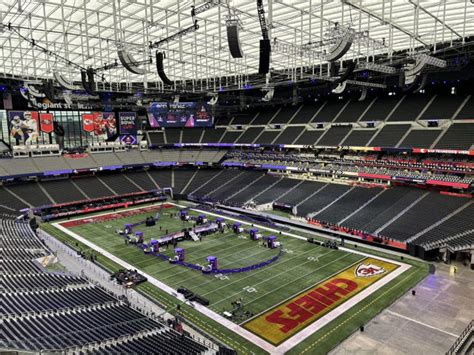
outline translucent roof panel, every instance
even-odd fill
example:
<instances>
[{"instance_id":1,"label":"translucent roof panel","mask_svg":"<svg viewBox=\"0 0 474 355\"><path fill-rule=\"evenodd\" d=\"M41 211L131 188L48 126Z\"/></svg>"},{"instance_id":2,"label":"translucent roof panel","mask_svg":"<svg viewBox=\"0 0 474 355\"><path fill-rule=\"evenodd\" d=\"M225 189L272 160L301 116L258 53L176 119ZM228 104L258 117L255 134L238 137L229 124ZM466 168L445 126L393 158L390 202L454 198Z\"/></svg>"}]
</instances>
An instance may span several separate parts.
<instances>
[{"instance_id":1,"label":"translucent roof panel","mask_svg":"<svg viewBox=\"0 0 474 355\"><path fill-rule=\"evenodd\" d=\"M167 75L173 80L197 79L241 74L248 75L258 71L259 41L262 37L255 0L212 0L208 1L166 0L5 0L0 2L0 16L3 26L0 32L0 73L51 79L53 72L60 72L69 80L80 80L80 67L98 68L118 60L117 50L121 48L129 52L148 72L142 75L130 73L121 66L102 72L107 81L132 81L159 82L155 64L147 62L151 57L154 61L155 49L150 49L149 44L167 38L180 31L193 26L192 6L202 10L195 16L200 29L163 44L159 49L166 53L165 67ZM331 28L342 26L363 35L345 55L343 59L385 54L389 57L394 51L424 46L429 47L437 43L455 41L474 34L474 6L470 0L437 1L433 0L346 0L342 1L290 0L263 0L268 31L271 40L296 49L307 48L310 43L312 50L322 52L318 45L331 43ZM310 57L297 51L287 53L276 47L272 50L271 69L278 70L292 67L317 66L325 61L317 56ZM236 59L231 57L227 43L226 22L229 18L238 20L240 25L239 35L244 58ZM31 45L31 40L55 54L45 53ZM77 66L66 65L68 60Z\"/></svg>"}]
</instances>

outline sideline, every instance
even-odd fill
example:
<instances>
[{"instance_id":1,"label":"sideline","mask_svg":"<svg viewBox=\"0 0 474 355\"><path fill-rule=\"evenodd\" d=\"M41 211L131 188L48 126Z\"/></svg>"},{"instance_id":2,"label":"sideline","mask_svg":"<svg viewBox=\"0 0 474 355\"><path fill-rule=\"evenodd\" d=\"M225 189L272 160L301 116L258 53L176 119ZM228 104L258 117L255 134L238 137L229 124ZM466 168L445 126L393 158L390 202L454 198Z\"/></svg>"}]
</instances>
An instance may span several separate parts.
<instances>
[{"instance_id":1,"label":"sideline","mask_svg":"<svg viewBox=\"0 0 474 355\"><path fill-rule=\"evenodd\" d=\"M381 260L391 263L399 265L397 269L340 305L322 317L312 323L293 336L276 347L258 336L240 326L208 308L199 304L191 303L185 299L183 295L177 293L174 289L141 270L139 271L147 278L150 283L176 298L184 302L206 316L216 321L226 328L247 339L255 345L272 354L283 354L301 342L345 312L390 282L403 273L411 268L410 265L394 260L343 247L339 247L339 249L349 253L356 254ZM127 269L134 269L134 266L110 253L81 236L60 225L66 221L61 222L51 223L54 227L69 235L75 239L95 250L123 267ZM223 217L228 220L242 223L246 225L251 225L251 223L235 218L214 213L187 206L181 205L167 201L166 204L170 204L182 208L189 208L194 211L218 217ZM306 237L299 236L295 234L277 230L257 224L253 224L253 226L272 232L277 233L298 239L306 241ZM99 214L93 216L100 216L118 212L119 211L110 212ZM141 209L145 206L130 208L125 210L132 210ZM68 220L71 221L87 218L81 217ZM159 204L150 206L159 206Z\"/></svg>"}]
</instances>

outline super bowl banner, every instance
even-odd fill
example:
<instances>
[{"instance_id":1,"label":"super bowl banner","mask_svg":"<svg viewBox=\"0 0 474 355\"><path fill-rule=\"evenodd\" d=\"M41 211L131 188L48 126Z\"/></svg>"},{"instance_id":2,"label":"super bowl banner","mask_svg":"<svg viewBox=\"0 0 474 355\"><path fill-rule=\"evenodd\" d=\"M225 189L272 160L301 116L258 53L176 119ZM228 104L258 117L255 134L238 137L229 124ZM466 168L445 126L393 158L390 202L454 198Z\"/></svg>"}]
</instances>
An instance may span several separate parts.
<instances>
[{"instance_id":1,"label":"super bowl banner","mask_svg":"<svg viewBox=\"0 0 474 355\"><path fill-rule=\"evenodd\" d=\"M48 134L53 132L54 128L54 118L52 113L40 113L39 117L40 119L40 127L41 131Z\"/></svg>"},{"instance_id":2,"label":"super bowl banner","mask_svg":"<svg viewBox=\"0 0 474 355\"><path fill-rule=\"evenodd\" d=\"M83 114L83 127L84 131L92 134L96 136L105 140L113 138L117 135L117 125L114 112L94 112L90 114Z\"/></svg>"},{"instance_id":3,"label":"super bowl banner","mask_svg":"<svg viewBox=\"0 0 474 355\"><path fill-rule=\"evenodd\" d=\"M136 120L137 116L136 112L119 112L119 125L120 139L123 143L132 145L137 143L137 129Z\"/></svg>"},{"instance_id":4,"label":"super bowl banner","mask_svg":"<svg viewBox=\"0 0 474 355\"><path fill-rule=\"evenodd\" d=\"M360 292L395 270L399 265L373 258L367 258L347 268L341 272L319 283L294 297L244 324L245 328L260 336L274 345L280 344L340 305L344 303Z\"/></svg>"},{"instance_id":5,"label":"super bowl banner","mask_svg":"<svg viewBox=\"0 0 474 355\"><path fill-rule=\"evenodd\" d=\"M24 144L36 144L38 141L38 112L34 111L9 111L8 113L10 129L10 135L15 141L17 145Z\"/></svg>"}]
</instances>

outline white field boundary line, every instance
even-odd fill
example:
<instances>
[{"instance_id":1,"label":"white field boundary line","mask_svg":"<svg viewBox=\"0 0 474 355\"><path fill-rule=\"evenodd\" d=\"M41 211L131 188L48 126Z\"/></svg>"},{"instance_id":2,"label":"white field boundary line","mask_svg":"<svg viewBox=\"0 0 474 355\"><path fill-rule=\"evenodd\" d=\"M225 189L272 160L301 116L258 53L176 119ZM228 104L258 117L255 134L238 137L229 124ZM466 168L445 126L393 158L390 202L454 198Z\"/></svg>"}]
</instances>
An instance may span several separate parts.
<instances>
[{"instance_id":1,"label":"white field boundary line","mask_svg":"<svg viewBox=\"0 0 474 355\"><path fill-rule=\"evenodd\" d=\"M308 326L278 346L273 354L283 354L313 334L356 305L360 302L364 300L376 291L380 289L412 267L409 265L402 265L375 283L354 296Z\"/></svg>"},{"instance_id":2,"label":"white field boundary line","mask_svg":"<svg viewBox=\"0 0 474 355\"><path fill-rule=\"evenodd\" d=\"M276 347L261 338L206 307L199 304L192 304L191 306L203 314L219 323L223 326L239 335L272 354L283 354L304 340L339 316L406 271L412 267L410 265L386 258L358 251L343 247L339 247L339 249L347 252L377 259L401 266L383 278L351 298L305 328L283 343ZM134 267L121 259L97 246L93 243L60 225L63 221L52 225L76 239L101 253L110 259L128 269L133 269ZM178 299L189 304L185 298L170 287L151 276L141 271L153 285L159 288ZM217 217L223 217L228 220L242 223L246 225L251 225L251 223L244 221L225 215L223 216L215 213L181 205L171 202L164 202L168 204L183 208L189 208L197 212L208 214ZM306 241L305 237L256 224L252 224L257 227L275 233L280 233L298 239ZM94 215L94 217L115 213L108 212L102 214ZM145 208L142 206L126 210L133 210ZM84 217L68 220L69 221L84 219ZM275 308L273 306L266 311Z\"/></svg>"},{"instance_id":3,"label":"white field boundary line","mask_svg":"<svg viewBox=\"0 0 474 355\"><path fill-rule=\"evenodd\" d=\"M208 308L197 303L191 303L186 300L183 295L179 294L172 288L146 273L141 270L139 271L147 278L150 283L183 302L188 304L195 309L206 316L216 321L225 327L253 343L254 344L268 352L273 354L275 350L275 347L256 335L234 323ZM119 258L94 244L86 239L64 227L58 223L51 224L56 228L69 235L89 247L94 249L101 254L118 264L127 269L134 269L134 266Z\"/></svg>"}]
</instances>

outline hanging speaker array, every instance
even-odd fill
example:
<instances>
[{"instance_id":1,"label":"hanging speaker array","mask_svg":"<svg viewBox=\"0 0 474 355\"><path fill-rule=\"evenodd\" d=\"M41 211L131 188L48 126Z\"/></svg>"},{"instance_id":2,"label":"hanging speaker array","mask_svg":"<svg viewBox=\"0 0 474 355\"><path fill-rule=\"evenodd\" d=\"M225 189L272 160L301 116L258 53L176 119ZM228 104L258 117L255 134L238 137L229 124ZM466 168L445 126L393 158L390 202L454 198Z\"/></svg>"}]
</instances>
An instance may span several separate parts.
<instances>
[{"instance_id":1,"label":"hanging speaker array","mask_svg":"<svg viewBox=\"0 0 474 355\"><path fill-rule=\"evenodd\" d=\"M239 32L238 21L236 20L229 20L226 22L227 36L228 44L231 55L234 58L241 58L243 57L243 53L241 47L239 36Z\"/></svg>"},{"instance_id":2,"label":"hanging speaker array","mask_svg":"<svg viewBox=\"0 0 474 355\"><path fill-rule=\"evenodd\" d=\"M351 60L345 65L347 65L345 70L340 76L334 83L337 84L341 83L353 77L353 74L356 67L356 63L355 62Z\"/></svg>"},{"instance_id":3,"label":"hanging speaker array","mask_svg":"<svg viewBox=\"0 0 474 355\"><path fill-rule=\"evenodd\" d=\"M42 81L43 85L43 91L45 95L45 96L49 101L54 102L55 98L55 94L54 81L50 79L46 79Z\"/></svg>"},{"instance_id":4,"label":"hanging speaker array","mask_svg":"<svg viewBox=\"0 0 474 355\"><path fill-rule=\"evenodd\" d=\"M129 71L135 74L139 74L141 75L146 73L146 68L144 67L140 67L141 63L135 60L131 54L126 51L122 49L117 52L118 54L119 59L122 65Z\"/></svg>"},{"instance_id":5,"label":"hanging speaker array","mask_svg":"<svg viewBox=\"0 0 474 355\"><path fill-rule=\"evenodd\" d=\"M330 62L336 61L346 54L349 50L353 42L354 36L353 32L348 32L338 40L336 44L332 47L326 56L326 60Z\"/></svg>"},{"instance_id":6,"label":"hanging speaker array","mask_svg":"<svg viewBox=\"0 0 474 355\"><path fill-rule=\"evenodd\" d=\"M67 90L76 90L79 88L71 82L64 78L59 72L55 71L54 70L53 76L57 83L62 87Z\"/></svg>"},{"instance_id":7,"label":"hanging speaker array","mask_svg":"<svg viewBox=\"0 0 474 355\"><path fill-rule=\"evenodd\" d=\"M270 61L271 47L270 40L268 39L263 39L261 40L260 41L260 46L259 67L259 74L267 74L269 71Z\"/></svg>"},{"instance_id":8,"label":"hanging speaker array","mask_svg":"<svg viewBox=\"0 0 474 355\"><path fill-rule=\"evenodd\" d=\"M157 71L160 78L166 85L170 85L171 86L173 85L173 81L170 80L166 75L164 69L164 60L165 56L164 52L161 52L157 51L156 54L156 61Z\"/></svg>"},{"instance_id":9,"label":"hanging speaker array","mask_svg":"<svg viewBox=\"0 0 474 355\"><path fill-rule=\"evenodd\" d=\"M81 70L81 79L84 89L88 94L92 95L96 95L95 88L94 74L94 70L91 68L86 69L88 70Z\"/></svg>"}]
</instances>

